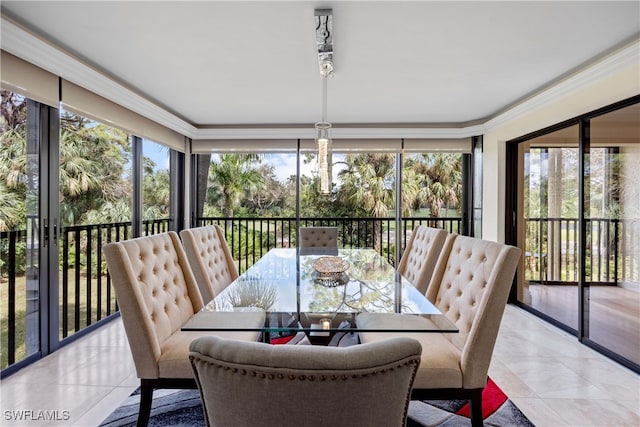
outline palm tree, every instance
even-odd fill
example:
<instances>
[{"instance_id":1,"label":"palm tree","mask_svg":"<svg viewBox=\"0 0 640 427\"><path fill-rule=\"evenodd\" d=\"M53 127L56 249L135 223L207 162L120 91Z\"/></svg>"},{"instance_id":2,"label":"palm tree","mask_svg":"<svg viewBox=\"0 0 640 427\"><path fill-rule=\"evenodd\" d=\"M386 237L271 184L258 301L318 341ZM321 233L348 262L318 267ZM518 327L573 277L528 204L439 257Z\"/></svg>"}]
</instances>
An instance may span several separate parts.
<instances>
[{"instance_id":1,"label":"palm tree","mask_svg":"<svg viewBox=\"0 0 640 427\"><path fill-rule=\"evenodd\" d=\"M26 99L3 89L0 93L0 220L0 230L5 231L24 226L26 218L26 193L28 180L26 146Z\"/></svg>"},{"instance_id":2,"label":"palm tree","mask_svg":"<svg viewBox=\"0 0 640 427\"><path fill-rule=\"evenodd\" d=\"M414 163L415 170L420 182L420 189L418 195L419 200L428 205L431 217L436 218L440 217L442 207L459 207L462 193L462 167L460 154L446 153L444 154L423 154L421 160Z\"/></svg>"},{"instance_id":3,"label":"palm tree","mask_svg":"<svg viewBox=\"0 0 640 427\"><path fill-rule=\"evenodd\" d=\"M123 132L88 120L81 117L65 113L61 118L60 171L60 190L61 216L64 224L78 224L84 222L82 217L89 212L99 210L107 201L114 202L120 199L131 201L131 183L126 168L128 160L129 146L127 135Z\"/></svg>"},{"instance_id":4,"label":"palm tree","mask_svg":"<svg viewBox=\"0 0 640 427\"><path fill-rule=\"evenodd\" d=\"M24 224L25 212L25 203L24 198L21 198L19 194L9 189L4 182L0 181L0 231L6 231L14 229L19 226Z\"/></svg>"},{"instance_id":5,"label":"palm tree","mask_svg":"<svg viewBox=\"0 0 640 427\"><path fill-rule=\"evenodd\" d=\"M346 156L347 167L339 173L343 183L338 198L343 204L351 206L354 213L361 211L375 218L386 218L394 205L395 155L387 153L382 154L355 154ZM381 229L382 225L380 221L374 221L373 246L378 252L381 248Z\"/></svg>"},{"instance_id":6,"label":"palm tree","mask_svg":"<svg viewBox=\"0 0 640 427\"><path fill-rule=\"evenodd\" d=\"M234 206L238 206L243 195L264 188L265 184L264 179L259 170L254 167L254 163L260 163L262 160L262 156L255 154L221 154L218 162L211 162L209 170L210 193L219 190L222 198L223 208L223 215L230 218L233 217Z\"/></svg>"},{"instance_id":7,"label":"palm tree","mask_svg":"<svg viewBox=\"0 0 640 427\"><path fill-rule=\"evenodd\" d=\"M402 190L401 194L402 200L402 216L411 216L414 206L419 200L420 188L419 183L419 179L414 169L409 167L404 167L402 171Z\"/></svg>"}]
</instances>

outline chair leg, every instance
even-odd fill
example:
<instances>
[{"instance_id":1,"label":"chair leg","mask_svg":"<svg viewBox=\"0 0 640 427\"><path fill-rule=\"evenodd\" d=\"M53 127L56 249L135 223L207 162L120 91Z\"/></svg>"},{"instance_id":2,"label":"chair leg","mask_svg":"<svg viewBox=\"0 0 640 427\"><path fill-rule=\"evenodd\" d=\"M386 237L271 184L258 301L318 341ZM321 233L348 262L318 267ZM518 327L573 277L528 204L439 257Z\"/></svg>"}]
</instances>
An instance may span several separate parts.
<instances>
[{"instance_id":1,"label":"chair leg","mask_svg":"<svg viewBox=\"0 0 640 427\"><path fill-rule=\"evenodd\" d=\"M483 427L482 402L482 389L472 390L472 395L470 401L470 409L471 421L472 427Z\"/></svg>"},{"instance_id":2,"label":"chair leg","mask_svg":"<svg viewBox=\"0 0 640 427\"><path fill-rule=\"evenodd\" d=\"M147 427L150 416L151 409L153 396L154 386L152 381L145 379L141 379L140 403L137 423L137 427Z\"/></svg>"}]
</instances>

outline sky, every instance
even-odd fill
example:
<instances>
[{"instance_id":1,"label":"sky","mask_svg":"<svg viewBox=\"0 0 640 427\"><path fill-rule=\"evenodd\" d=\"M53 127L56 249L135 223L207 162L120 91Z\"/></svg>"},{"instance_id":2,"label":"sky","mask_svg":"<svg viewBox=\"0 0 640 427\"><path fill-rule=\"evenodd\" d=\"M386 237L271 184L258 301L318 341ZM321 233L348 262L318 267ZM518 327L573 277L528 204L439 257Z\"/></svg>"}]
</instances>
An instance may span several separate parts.
<instances>
[{"instance_id":1,"label":"sky","mask_svg":"<svg viewBox=\"0 0 640 427\"><path fill-rule=\"evenodd\" d=\"M277 178L281 183L285 183L291 175L296 175L296 153L267 153L263 162L274 165L274 172ZM306 175L310 176L316 168L316 162L312 162L309 164L302 164L301 169L302 175ZM216 161L216 154L213 153L212 160Z\"/></svg>"},{"instance_id":2,"label":"sky","mask_svg":"<svg viewBox=\"0 0 640 427\"><path fill-rule=\"evenodd\" d=\"M143 156L151 158L156 164L155 171L165 169L169 170L169 148L165 146L146 139L143 139Z\"/></svg>"}]
</instances>

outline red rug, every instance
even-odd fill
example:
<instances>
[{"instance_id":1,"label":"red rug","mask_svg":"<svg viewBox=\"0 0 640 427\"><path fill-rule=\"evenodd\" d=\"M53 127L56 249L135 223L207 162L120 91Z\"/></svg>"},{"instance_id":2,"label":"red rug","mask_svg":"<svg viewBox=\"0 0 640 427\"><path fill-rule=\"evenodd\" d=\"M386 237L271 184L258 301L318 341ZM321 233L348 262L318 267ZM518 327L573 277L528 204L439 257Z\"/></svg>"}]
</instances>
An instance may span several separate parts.
<instances>
[{"instance_id":1,"label":"red rug","mask_svg":"<svg viewBox=\"0 0 640 427\"><path fill-rule=\"evenodd\" d=\"M483 419L486 419L496 411L506 402L508 398L500 388L489 378L486 386L482 394L482 409ZM466 403L461 409L455 413L470 418L470 404Z\"/></svg>"},{"instance_id":2,"label":"red rug","mask_svg":"<svg viewBox=\"0 0 640 427\"><path fill-rule=\"evenodd\" d=\"M426 401L411 401L409 409L407 427L442 426L450 427L470 425L470 403L465 400L430 400ZM524 415L490 377L482 395L482 412L485 427L502 427L511 426L534 427L529 419Z\"/></svg>"}]
</instances>

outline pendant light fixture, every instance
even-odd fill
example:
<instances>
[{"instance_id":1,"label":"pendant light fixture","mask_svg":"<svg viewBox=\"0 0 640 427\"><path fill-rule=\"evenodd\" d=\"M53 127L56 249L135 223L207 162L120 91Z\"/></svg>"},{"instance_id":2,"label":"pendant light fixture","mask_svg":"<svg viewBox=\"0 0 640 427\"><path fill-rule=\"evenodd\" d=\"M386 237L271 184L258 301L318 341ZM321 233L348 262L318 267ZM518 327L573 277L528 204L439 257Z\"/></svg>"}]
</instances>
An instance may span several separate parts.
<instances>
[{"instance_id":1,"label":"pendant light fixture","mask_svg":"<svg viewBox=\"0 0 640 427\"><path fill-rule=\"evenodd\" d=\"M316 40L320 73L322 81L322 116L321 121L315 124L316 136L316 141L318 148L318 165L320 181L320 193L327 194L331 193L332 172L331 174L332 156L331 138L330 134L331 124L327 120L327 79L333 76L333 22L331 9L316 9L314 13L316 26Z\"/></svg>"}]
</instances>

